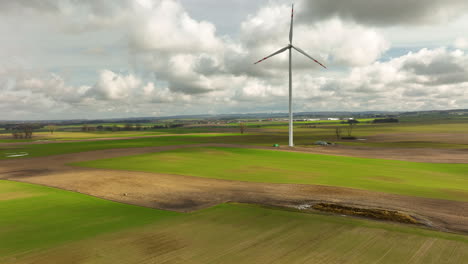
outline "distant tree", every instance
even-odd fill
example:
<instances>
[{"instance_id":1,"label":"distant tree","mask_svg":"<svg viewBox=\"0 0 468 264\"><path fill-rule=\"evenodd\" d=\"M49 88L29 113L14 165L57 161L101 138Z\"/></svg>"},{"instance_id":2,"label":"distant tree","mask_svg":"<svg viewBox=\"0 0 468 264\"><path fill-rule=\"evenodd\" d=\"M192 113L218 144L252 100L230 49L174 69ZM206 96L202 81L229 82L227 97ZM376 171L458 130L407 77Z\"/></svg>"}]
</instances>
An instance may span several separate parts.
<instances>
[{"instance_id":1,"label":"distant tree","mask_svg":"<svg viewBox=\"0 0 468 264\"><path fill-rule=\"evenodd\" d=\"M135 125L135 129L139 131L142 130L142 127L140 123L138 123Z\"/></svg>"},{"instance_id":2,"label":"distant tree","mask_svg":"<svg viewBox=\"0 0 468 264\"><path fill-rule=\"evenodd\" d=\"M86 124L84 124L81 129L83 132L87 132L88 130L88 125Z\"/></svg>"},{"instance_id":3,"label":"distant tree","mask_svg":"<svg viewBox=\"0 0 468 264\"><path fill-rule=\"evenodd\" d=\"M55 131L57 127L55 126L57 125L50 125L46 126L46 129L50 132L48 133L53 134Z\"/></svg>"},{"instance_id":4,"label":"distant tree","mask_svg":"<svg viewBox=\"0 0 468 264\"><path fill-rule=\"evenodd\" d=\"M113 125L111 131L112 129L112 132L118 131L119 129L119 127L115 124Z\"/></svg>"},{"instance_id":5,"label":"distant tree","mask_svg":"<svg viewBox=\"0 0 468 264\"><path fill-rule=\"evenodd\" d=\"M25 125L23 126L24 138L28 139L32 138L33 131L33 127L29 125Z\"/></svg>"},{"instance_id":6,"label":"distant tree","mask_svg":"<svg viewBox=\"0 0 468 264\"><path fill-rule=\"evenodd\" d=\"M347 135L348 137L352 137L352 132L355 126L358 122L357 120L348 120L348 124L349 124L347 128Z\"/></svg>"},{"instance_id":7,"label":"distant tree","mask_svg":"<svg viewBox=\"0 0 468 264\"><path fill-rule=\"evenodd\" d=\"M12 135L14 139L18 139L21 138L21 134L16 130L12 129Z\"/></svg>"},{"instance_id":8,"label":"distant tree","mask_svg":"<svg viewBox=\"0 0 468 264\"><path fill-rule=\"evenodd\" d=\"M126 124L125 125L124 129L128 131L133 130L133 125L128 123Z\"/></svg>"},{"instance_id":9,"label":"distant tree","mask_svg":"<svg viewBox=\"0 0 468 264\"><path fill-rule=\"evenodd\" d=\"M97 128L95 129L99 130L103 130L104 129L103 125L99 125L95 127Z\"/></svg>"},{"instance_id":10,"label":"distant tree","mask_svg":"<svg viewBox=\"0 0 468 264\"><path fill-rule=\"evenodd\" d=\"M33 134L33 129L34 129L33 125L24 124L24 125L17 126L12 129L12 135L14 139L31 139Z\"/></svg>"},{"instance_id":11,"label":"distant tree","mask_svg":"<svg viewBox=\"0 0 468 264\"><path fill-rule=\"evenodd\" d=\"M381 119L375 119L374 118L373 123L398 123L399 121L398 119L394 118L385 118Z\"/></svg>"},{"instance_id":12,"label":"distant tree","mask_svg":"<svg viewBox=\"0 0 468 264\"><path fill-rule=\"evenodd\" d=\"M338 140L341 139L342 129L343 128L337 127L335 129L335 133Z\"/></svg>"},{"instance_id":13,"label":"distant tree","mask_svg":"<svg viewBox=\"0 0 468 264\"><path fill-rule=\"evenodd\" d=\"M239 127L241 135L242 133L243 135L246 129L246 126L244 122L240 122L242 123L239 123Z\"/></svg>"}]
</instances>

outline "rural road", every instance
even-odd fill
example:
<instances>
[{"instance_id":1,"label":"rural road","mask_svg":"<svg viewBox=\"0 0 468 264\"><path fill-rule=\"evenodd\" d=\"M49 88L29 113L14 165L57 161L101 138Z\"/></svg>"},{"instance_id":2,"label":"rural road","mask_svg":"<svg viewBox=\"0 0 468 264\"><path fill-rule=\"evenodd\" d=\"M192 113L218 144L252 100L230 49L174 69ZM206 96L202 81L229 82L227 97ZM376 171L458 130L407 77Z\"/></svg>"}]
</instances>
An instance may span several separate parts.
<instances>
[{"instance_id":1,"label":"rural road","mask_svg":"<svg viewBox=\"0 0 468 264\"><path fill-rule=\"evenodd\" d=\"M436 229L446 231L468 234L468 202L463 202L398 195L349 188L313 185L259 183L223 180L166 174L76 167L65 165L70 163L169 150L186 147L216 146L229 147L250 147L245 146L222 144L199 144L191 145L101 150L95 151L31 158L0 160L0 179L32 183L54 187L77 192L119 202L161 209L188 212L226 202L252 203L279 206L295 206L308 203L321 202L339 203L346 205L393 210L409 213Z\"/></svg>"}]
</instances>

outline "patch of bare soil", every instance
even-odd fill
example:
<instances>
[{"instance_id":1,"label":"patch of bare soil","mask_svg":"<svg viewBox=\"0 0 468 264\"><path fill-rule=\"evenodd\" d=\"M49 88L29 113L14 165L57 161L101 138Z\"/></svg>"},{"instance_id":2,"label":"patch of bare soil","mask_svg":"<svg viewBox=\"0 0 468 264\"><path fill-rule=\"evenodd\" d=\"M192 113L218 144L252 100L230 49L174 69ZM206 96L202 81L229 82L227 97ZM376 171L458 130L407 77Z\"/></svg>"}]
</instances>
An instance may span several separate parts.
<instances>
[{"instance_id":1,"label":"patch of bare soil","mask_svg":"<svg viewBox=\"0 0 468 264\"><path fill-rule=\"evenodd\" d=\"M456 144L468 144L468 133L432 133L414 132L412 133L391 133L379 134L371 136L366 136L367 142L424 142Z\"/></svg>"},{"instance_id":2,"label":"patch of bare soil","mask_svg":"<svg viewBox=\"0 0 468 264\"><path fill-rule=\"evenodd\" d=\"M318 203L310 207L316 210L346 215L356 216L370 218L380 220L390 221L411 224L423 224L410 215L397 211L372 208L362 208L358 207L346 206L338 204L330 203Z\"/></svg>"},{"instance_id":3,"label":"patch of bare soil","mask_svg":"<svg viewBox=\"0 0 468 264\"><path fill-rule=\"evenodd\" d=\"M0 179L4 179L44 185L82 193L114 201L161 209L188 212L226 202L250 203L277 206L284 206L299 205L312 202L331 203L354 207L379 209L404 212L418 219L423 219L426 224L436 229L462 233L468 233L468 203L464 202L415 197L375 192L348 188L314 185L284 184L274 184L221 180L178 175L86 168L66 166L67 163L168 150L185 147L216 146L234 146L219 144L200 144L196 145L103 150L43 157L5 160L0 160Z\"/></svg>"},{"instance_id":4,"label":"patch of bare soil","mask_svg":"<svg viewBox=\"0 0 468 264\"><path fill-rule=\"evenodd\" d=\"M428 148L394 148L372 147L354 146L337 145L333 146L321 146L312 148L300 147L291 148L287 147L281 147L280 150L313 153L320 154L342 156L346 156L383 159L431 163L468 163L468 149L450 149Z\"/></svg>"}]
</instances>

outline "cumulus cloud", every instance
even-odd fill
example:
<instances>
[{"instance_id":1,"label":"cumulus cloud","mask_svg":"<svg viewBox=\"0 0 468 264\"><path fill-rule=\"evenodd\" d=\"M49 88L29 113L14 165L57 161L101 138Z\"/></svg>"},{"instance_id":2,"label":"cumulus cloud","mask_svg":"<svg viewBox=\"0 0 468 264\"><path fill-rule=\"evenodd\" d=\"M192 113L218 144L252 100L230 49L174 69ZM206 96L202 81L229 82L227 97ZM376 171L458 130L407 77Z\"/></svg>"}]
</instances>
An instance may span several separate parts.
<instances>
[{"instance_id":1,"label":"cumulus cloud","mask_svg":"<svg viewBox=\"0 0 468 264\"><path fill-rule=\"evenodd\" d=\"M215 34L215 26L208 22L202 21L200 22L192 19L180 4L174 1L168 0L156 1L151 5L143 5L135 10L137 14L134 19L130 34L130 44L134 49L147 51L156 50L161 52L182 53L195 53L209 50L213 52L222 48L222 42Z\"/></svg>"},{"instance_id":2,"label":"cumulus cloud","mask_svg":"<svg viewBox=\"0 0 468 264\"><path fill-rule=\"evenodd\" d=\"M364 65L371 63L377 59L389 48L389 44L381 34L374 29L361 26L354 23L345 23L337 18L332 18L318 23L312 24L297 23L294 32L294 44L300 47L311 55L323 60L325 63L349 66ZM286 45L288 41L289 29L289 17L285 11L289 8L285 5L279 6L271 6L260 9L258 13L250 18L242 24L242 41L246 48L253 57L260 58ZM278 66L284 67L287 60L285 56L275 58ZM299 66L306 67L311 67L310 61L302 60L298 60L304 62Z\"/></svg>"},{"instance_id":3,"label":"cumulus cloud","mask_svg":"<svg viewBox=\"0 0 468 264\"><path fill-rule=\"evenodd\" d=\"M131 74L120 74L107 70L102 70L99 74L98 80L93 86L75 86L67 84L65 80L57 74L40 73L24 69L9 69L1 68L0 73L0 80L2 80L0 88L0 110L14 115L25 116L29 113L32 117L39 114L46 115L59 114L63 111L74 111L79 110L83 113L89 111L126 113L130 110L136 113L145 113L149 109L171 103L181 104L190 102L191 97L184 94L175 93L166 87L157 85L151 81L145 81Z\"/></svg>"},{"instance_id":4,"label":"cumulus cloud","mask_svg":"<svg viewBox=\"0 0 468 264\"><path fill-rule=\"evenodd\" d=\"M248 16L239 26L238 34L234 36L219 35L214 23L201 19L195 20L181 2L174 0L104 0L24 1L0 1L1 16L0 32L12 32L11 28L5 31L9 22L24 22L26 26L19 29L12 42L4 38L7 47L14 47L20 51L10 55L11 49L0 50L0 57L4 64L31 53L35 47L41 56L28 58L16 69L0 66L0 110L16 117L38 116L44 111L43 118L51 115L69 117L102 117L162 115L193 113L287 111L288 79L287 51L256 66L253 62L287 45L290 19L289 12L290 6L281 1L270 1ZM369 25L420 25L448 20L449 15L457 16L465 7L464 1L414 1L398 7L392 2L356 0L353 5L340 1L299 0L293 43L328 66L330 70L324 70L294 50L293 64L294 110L299 111L330 110L368 110L452 108L468 107L468 99L464 92L468 84L466 38L459 38L448 48L418 49L414 52L390 58L387 52L391 47L381 28ZM414 10L414 17L409 17L410 10ZM432 11L434 19L426 17ZM49 32L51 26L58 31ZM21 32L25 27L31 32Z\"/></svg>"},{"instance_id":5,"label":"cumulus cloud","mask_svg":"<svg viewBox=\"0 0 468 264\"><path fill-rule=\"evenodd\" d=\"M455 40L454 46L459 49L463 49L468 50L468 38L460 37Z\"/></svg>"},{"instance_id":6,"label":"cumulus cloud","mask_svg":"<svg viewBox=\"0 0 468 264\"><path fill-rule=\"evenodd\" d=\"M403 25L416 25L433 24L450 21L466 13L468 9L468 2L464 0L415 0L411 1L405 0L395 0L391 1L383 0L356 0L352 1L330 0L309 0L300 2L301 7L304 11L298 14L299 18L306 20L313 21L335 17L340 17L347 20L352 20L364 24L388 26Z\"/></svg>"},{"instance_id":7,"label":"cumulus cloud","mask_svg":"<svg viewBox=\"0 0 468 264\"><path fill-rule=\"evenodd\" d=\"M377 62L372 65L353 69L348 76L338 81L333 79L324 89L338 91L341 97L347 97L359 103L361 108L375 108L416 109L451 108L462 107L468 99L465 92L468 87L468 55L461 50L450 51L444 48L437 49L422 49L415 53L410 53L386 62ZM372 103L374 106L368 105Z\"/></svg>"},{"instance_id":8,"label":"cumulus cloud","mask_svg":"<svg viewBox=\"0 0 468 264\"><path fill-rule=\"evenodd\" d=\"M139 87L141 84L141 80L132 75L122 76L108 70L104 70L100 72L99 78L96 84L88 92L89 95L94 95L98 98L102 99L119 100L125 99L129 97L132 91Z\"/></svg>"}]
</instances>

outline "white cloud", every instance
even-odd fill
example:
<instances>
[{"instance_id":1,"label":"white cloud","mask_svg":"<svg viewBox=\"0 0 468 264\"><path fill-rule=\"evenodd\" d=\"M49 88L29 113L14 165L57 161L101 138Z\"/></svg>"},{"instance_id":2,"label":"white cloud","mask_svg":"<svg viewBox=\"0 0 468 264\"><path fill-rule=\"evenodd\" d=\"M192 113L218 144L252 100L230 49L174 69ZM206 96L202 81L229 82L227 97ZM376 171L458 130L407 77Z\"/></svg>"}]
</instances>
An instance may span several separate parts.
<instances>
[{"instance_id":1,"label":"white cloud","mask_svg":"<svg viewBox=\"0 0 468 264\"><path fill-rule=\"evenodd\" d=\"M400 110L415 109L452 108L463 107L468 98L465 91L468 87L468 55L459 50L452 51L442 48L437 49L422 49L415 53L411 53L391 60L387 62L377 62L368 66L353 69L349 75L338 81L334 80L322 89L337 91L337 95L342 98L346 97L358 104L357 108L366 109L375 109L382 110L391 108Z\"/></svg>"},{"instance_id":2,"label":"white cloud","mask_svg":"<svg viewBox=\"0 0 468 264\"><path fill-rule=\"evenodd\" d=\"M290 6L281 0L270 1L238 24L236 36L220 36L212 22L194 19L181 2L174 0L105 0L22 1L1 2L0 40L5 46L0 51L0 87L0 110L13 117L41 116L70 117L104 117L162 115L219 112L287 111L287 52L254 66L253 62L288 44ZM403 10L392 3L378 5L362 0L357 1L363 10L353 7L343 8L347 3L312 1L324 15L310 18L312 3L301 0L296 5L294 44L327 65L330 69L324 70L294 50L293 65L295 111L333 110L369 110L451 108L468 108L468 99L464 92L467 87L467 38L460 38L452 42L462 31L454 29L466 28L466 20L456 18L456 27L440 24L436 27L426 25L449 20L447 15L464 13L463 3L456 1L431 1L426 5L421 1L409 4L404 11L394 17L383 13L386 5L390 13ZM425 49L416 45L411 47L417 51L403 56L399 53L387 61L382 60L393 55L390 44L408 42L419 44L422 39L427 43L437 42ZM446 45L457 49L433 48L450 38ZM382 27L368 26L380 18ZM395 22L394 18L400 18L405 30ZM17 68L5 67L19 60ZM426 16L436 9L434 20ZM425 6L424 10L413 10L421 5ZM368 10L378 8L377 12L370 14ZM441 31L445 35L427 33ZM416 17L408 16L412 11ZM252 10L245 10L246 15Z\"/></svg>"},{"instance_id":3,"label":"white cloud","mask_svg":"<svg viewBox=\"0 0 468 264\"><path fill-rule=\"evenodd\" d=\"M141 80L130 74L126 76L122 76L108 70L104 70L99 73L99 78L96 84L93 88L89 90L89 94L94 94L100 99L120 100L125 99L129 97L133 90L137 89L141 84Z\"/></svg>"},{"instance_id":4,"label":"white cloud","mask_svg":"<svg viewBox=\"0 0 468 264\"><path fill-rule=\"evenodd\" d=\"M130 44L135 50L151 51L155 50L160 52L181 53L191 53L211 51L213 52L222 48L223 44L215 34L215 26L209 22L193 20L180 4L174 1L168 0L161 0L153 3L152 5L145 5L135 9L135 17L132 18L133 22L130 33Z\"/></svg>"},{"instance_id":5,"label":"white cloud","mask_svg":"<svg viewBox=\"0 0 468 264\"><path fill-rule=\"evenodd\" d=\"M296 23L294 30L294 44L304 50L312 56L323 60L327 64L332 64L336 66L348 66L365 65L371 63L379 58L389 47L389 43L385 39L377 30L361 26L354 23L345 23L338 18L333 18L313 24ZM285 4L281 6L271 6L260 9L256 15L251 17L243 23L241 32L242 42L250 52L251 56L259 59L280 48L287 45L289 32L289 21L290 17L285 14L288 8ZM280 67L284 67L287 60L287 56L279 56L272 59L278 61L275 63L269 63ZM310 61L299 59L300 67L307 68L311 67Z\"/></svg>"},{"instance_id":6,"label":"white cloud","mask_svg":"<svg viewBox=\"0 0 468 264\"><path fill-rule=\"evenodd\" d=\"M454 46L459 49L463 49L468 50L468 38L462 37L460 37L455 40Z\"/></svg>"}]
</instances>

